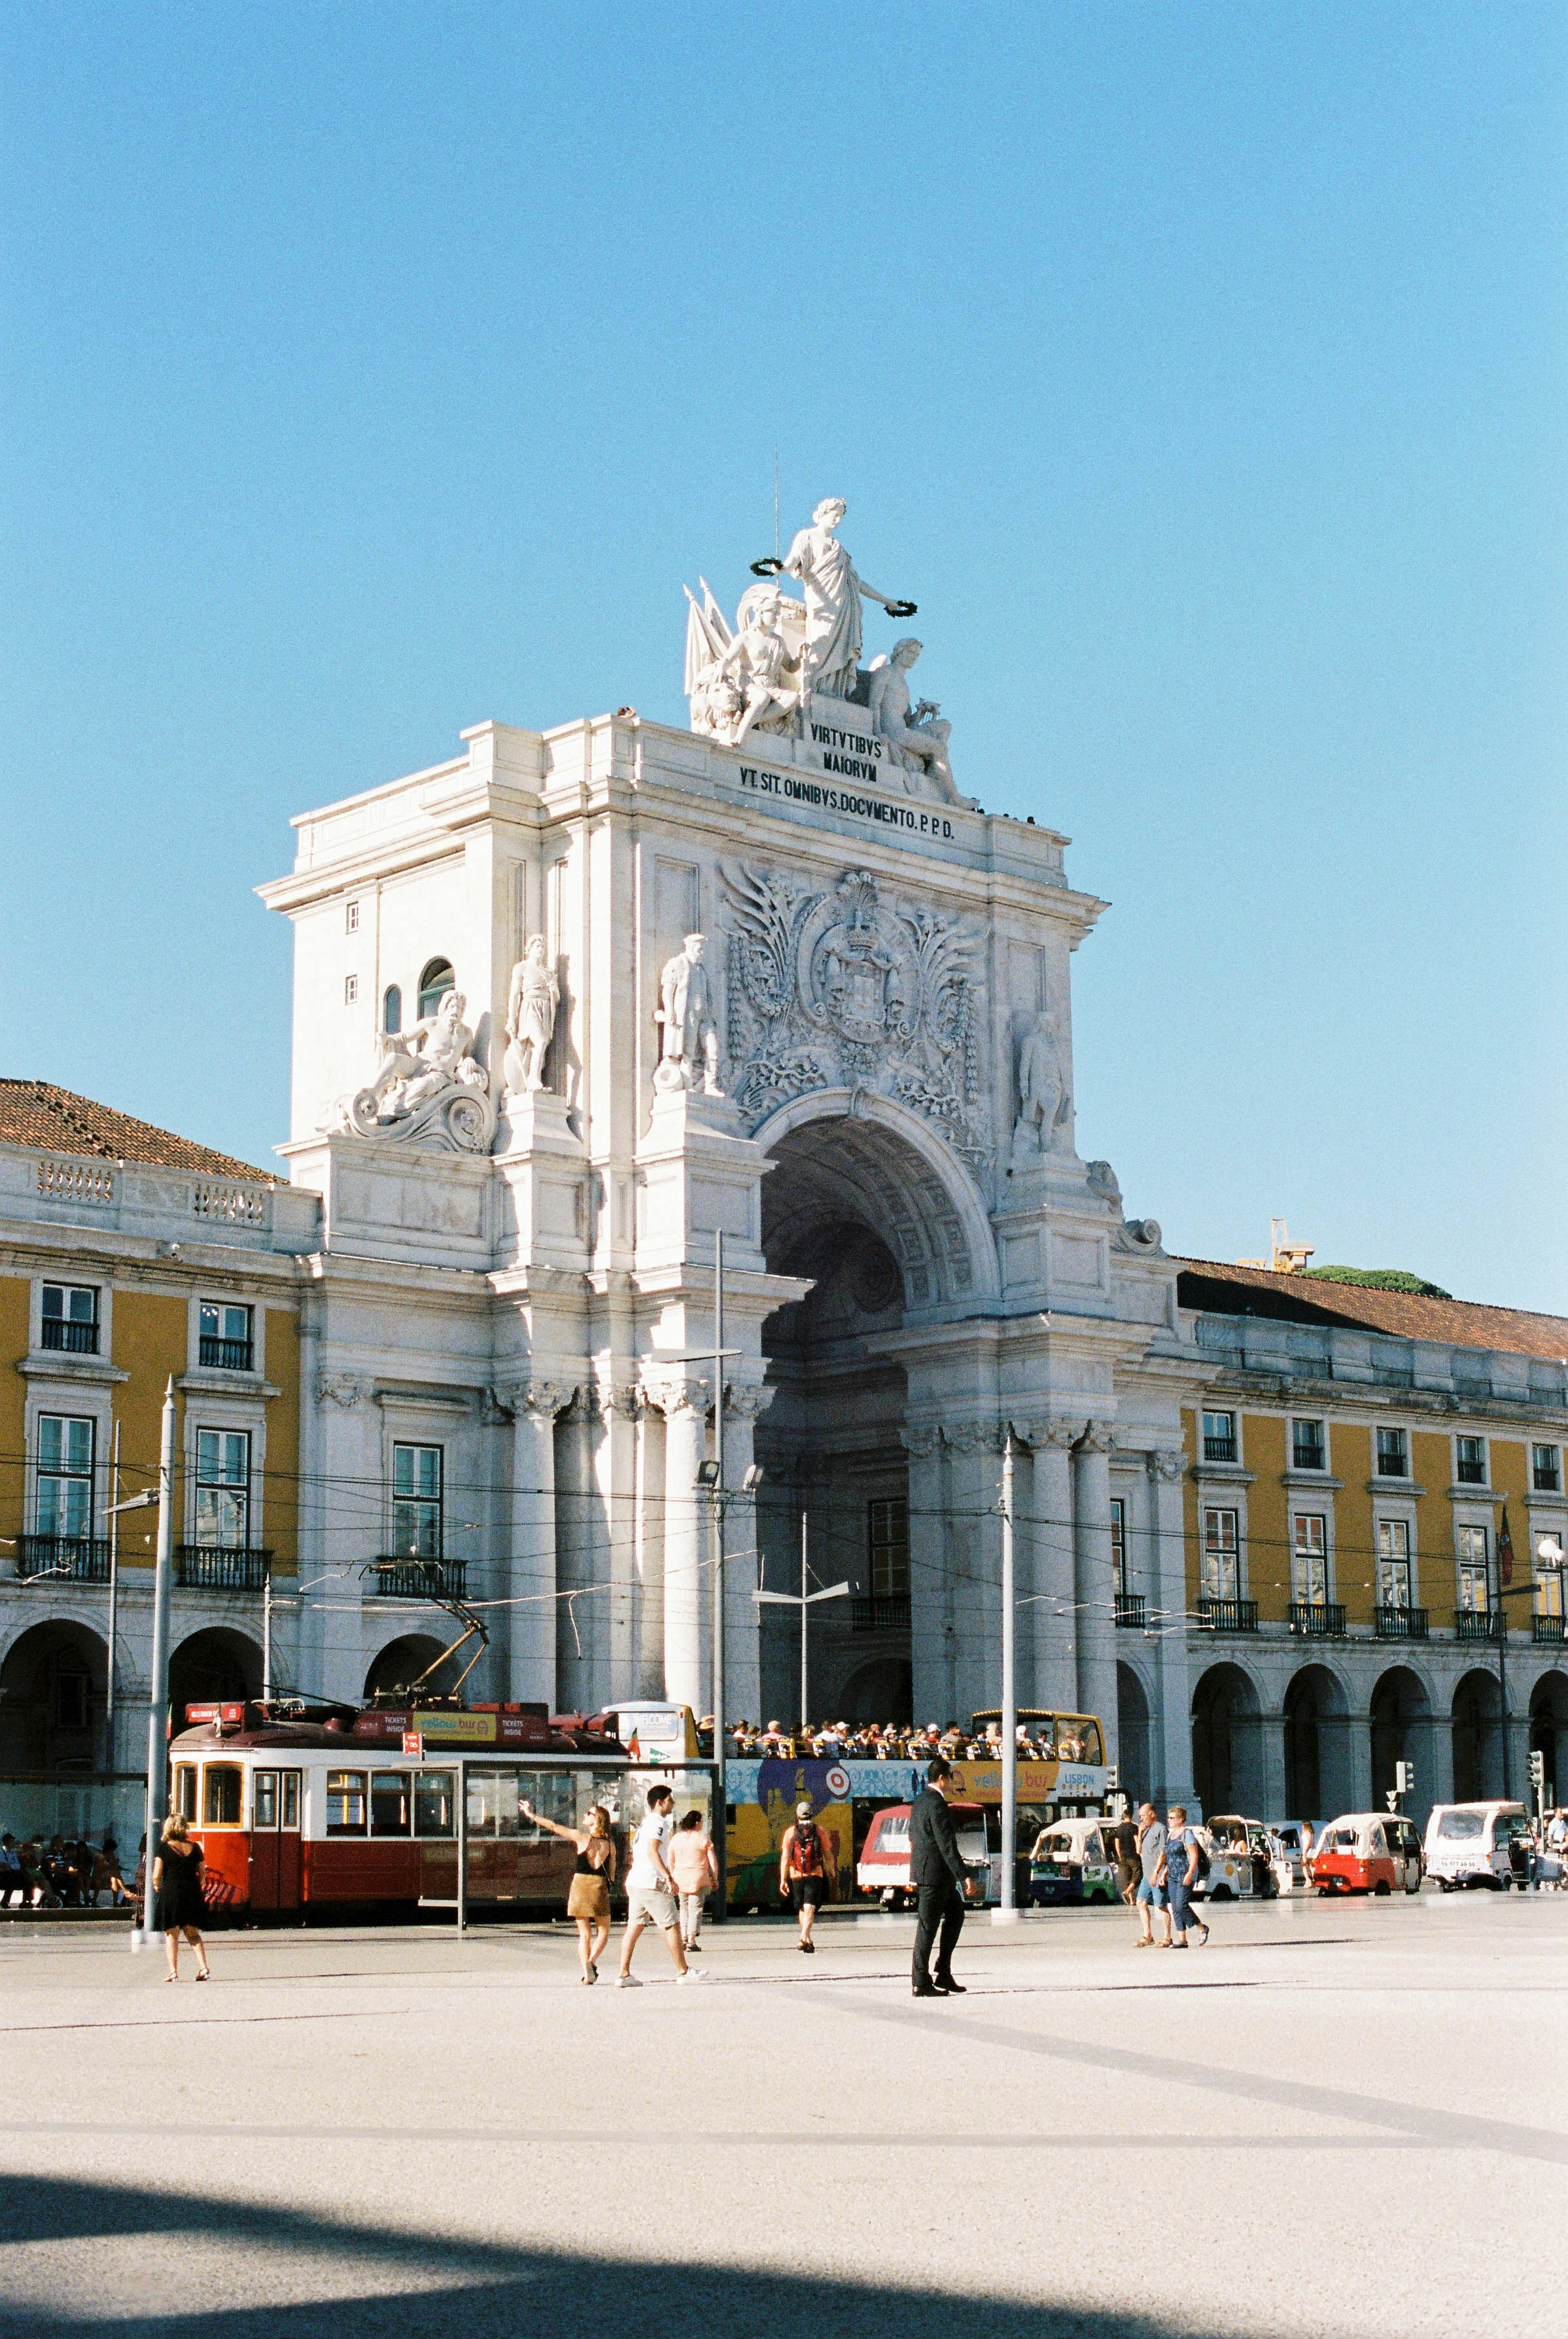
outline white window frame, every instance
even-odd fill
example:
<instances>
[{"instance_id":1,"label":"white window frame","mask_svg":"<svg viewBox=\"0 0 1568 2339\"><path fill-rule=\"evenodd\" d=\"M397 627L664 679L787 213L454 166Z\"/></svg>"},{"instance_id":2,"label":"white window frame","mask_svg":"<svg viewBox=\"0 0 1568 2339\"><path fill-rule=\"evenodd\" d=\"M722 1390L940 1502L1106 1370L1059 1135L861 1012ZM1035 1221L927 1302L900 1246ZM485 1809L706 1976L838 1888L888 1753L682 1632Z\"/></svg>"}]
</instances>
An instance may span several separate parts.
<instances>
[{"instance_id":1,"label":"white window frame","mask_svg":"<svg viewBox=\"0 0 1568 2339\"><path fill-rule=\"evenodd\" d=\"M192 1445L193 1478L191 1543L202 1548L251 1551L258 1548L254 1531L255 1514L254 1504L256 1474L254 1433L247 1426L200 1418L196 1423ZM202 1545L201 1535L202 1495L214 1488L222 1494L235 1491L228 1480L208 1481L202 1477L201 1453L202 1436L218 1437L241 1437L246 1441L246 1475L243 1491L243 1533L238 1541L222 1539L211 1545Z\"/></svg>"},{"instance_id":2,"label":"white window frame","mask_svg":"<svg viewBox=\"0 0 1568 2339\"><path fill-rule=\"evenodd\" d=\"M1129 1502L1126 1495L1113 1495L1110 1498L1110 1545L1114 1595L1125 1598L1131 1590L1129 1536Z\"/></svg>"},{"instance_id":3,"label":"white window frame","mask_svg":"<svg viewBox=\"0 0 1568 2339\"><path fill-rule=\"evenodd\" d=\"M1530 1494L1548 1501L1562 1499L1563 1494L1563 1451L1561 1444L1546 1440L1532 1439L1529 1451ZM1555 1484L1549 1487L1538 1486L1535 1477L1535 1457L1538 1453L1549 1453L1554 1457Z\"/></svg>"},{"instance_id":4,"label":"white window frame","mask_svg":"<svg viewBox=\"0 0 1568 2339\"><path fill-rule=\"evenodd\" d=\"M243 1431L250 1437L249 1549L256 1551L266 1549L266 1411L262 1398L203 1385L186 1390L182 1427L182 1531L180 1540L190 1547L197 1545L198 1492L198 1435L201 1430Z\"/></svg>"},{"instance_id":5,"label":"white window frame","mask_svg":"<svg viewBox=\"0 0 1568 2339\"><path fill-rule=\"evenodd\" d=\"M1238 1406L1200 1406L1198 1411L1198 1458L1199 1468L1228 1470L1244 1466L1241 1411ZM1205 1424L1209 1417L1229 1419L1232 1425L1231 1442L1234 1449L1229 1458L1211 1460L1207 1454L1208 1436Z\"/></svg>"},{"instance_id":6,"label":"white window frame","mask_svg":"<svg viewBox=\"0 0 1568 2339\"><path fill-rule=\"evenodd\" d=\"M1293 1413L1287 1417L1289 1443L1287 1467L1305 1475L1328 1477L1331 1474L1331 1451L1330 1425L1326 1416ZM1295 1433L1297 1421L1315 1423L1321 1432L1322 1462L1315 1465L1303 1464L1297 1459Z\"/></svg>"},{"instance_id":7,"label":"white window frame","mask_svg":"<svg viewBox=\"0 0 1568 2339\"><path fill-rule=\"evenodd\" d=\"M1409 1425L1386 1420L1374 1422L1372 1433L1372 1477L1379 1484L1395 1487L1410 1484L1414 1477L1413 1436ZM1405 1468L1399 1477L1382 1472L1379 1437L1384 1433L1397 1434L1403 1438Z\"/></svg>"},{"instance_id":8,"label":"white window frame","mask_svg":"<svg viewBox=\"0 0 1568 2339\"><path fill-rule=\"evenodd\" d=\"M247 1387L266 1382L265 1331L267 1308L264 1299L253 1290L224 1291L210 1284L192 1289L188 1299L187 1371L202 1390L202 1402L206 1403L206 1390L214 1381ZM203 1304L223 1307L242 1306L250 1309L252 1359L251 1370L245 1374L237 1369L201 1365L201 1310ZM249 1415L244 1422L234 1426L249 1426Z\"/></svg>"},{"instance_id":9,"label":"white window frame","mask_svg":"<svg viewBox=\"0 0 1568 2339\"><path fill-rule=\"evenodd\" d=\"M1476 1495L1492 1486L1490 1441L1484 1433L1455 1431L1453 1435L1451 1482L1456 1490L1463 1488L1466 1494ZM1461 1480L1459 1473L1461 1442L1478 1444L1481 1449L1482 1477L1478 1480Z\"/></svg>"},{"instance_id":10,"label":"white window frame","mask_svg":"<svg viewBox=\"0 0 1568 2339\"><path fill-rule=\"evenodd\" d=\"M1455 1525L1455 1609L1457 1613L1490 1613L1492 1605L1493 1570L1495 1563L1494 1535L1490 1520L1456 1519ZM1463 1594L1466 1575L1472 1575L1478 1562L1464 1554L1465 1537L1477 1534L1482 1537L1485 1565L1484 1574L1484 1602L1481 1608L1467 1605Z\"/></svg>"},{"instance_id":11,"label":"white window frame","mask_svg":"<svg viewBox=\"0 0 1568 2339\"><path fill-rule=\"evenodd\" d=\"M1198 1600L1239 1600L1247 1598L1245 1558L1245 1514L1243 1506L1238 1501L1218 1502L1205 1496L1199 1504ZM1233 1517L1235 1524L1236 1542L1234 1554L1236 1587L1233 1592L1211 1592L1207 1585L1207 1564L1209 1548L1208 1522L1210 1515Z\"/></svg>"},{"instance_id":12,"label":"white window frame","mask_svg":"<svg viewBox=\"0 0 1568 2339\"><path fill-rule=\"evenodd\" d=\"M1299 1507L1293 1503L1289 1511L1290 1599L1293 1605L1317 1605L1310 1594L1304 1595L1298 1585L1298 1563L1303 1555L1298 1547L1297 1530L1298 1521L1317 1520L1322 1527L1323 1547L1320 1554L1306 1554L1321 1557L1323 1579L1322 1605L1333 1602L1335 1595L1333 1513L1331 1505L1312 1508Z\"/></svg>"},{"instance_id":13,"label":"white window frame","mask_svg":"<svg viewBox=\"0 0 1568 2339\"><path fill-rule=\"evenodd\" d=\"M30 1281L28 1345L29 1357L52 1369L58 1361L64 1358L66 1368L61 1378L68 1377L73 1364L80 1370L91 1371L94 1367L107 1367L112 1352L113 1332L113 1285L107 1277L76 1277L63 1268L34 1276ZM44 1285L95 1288L98 1296L99 1344L95 1354L73 1357L69 1351L43 1348L43 1294Z\"/></svg>"},{"instance_id":14,"label":"white window frame","mask_svg":"<svg viewBox=\"0 0 1568 2339\"><path fill-rule=\"evenodd\" d=\"M100 1492L102 1475L102 1432L94 1409L65 1397L40 1406L33 1438L31 1506L34 1535L53 1536L62 1541L89 1543L97 1538L99 1524L107 1525ZM87 1488L88 1515L85 1532L78 1535L44 1524L41 1496L44 1475L43 1457L42 1425L44 1418L85 1421L90 1429L92 1451L86 1472L64 1471L48 1474L69 1482L84 1482Z\"/></svg>"},{"instance_id":15,"label":"white window frame","mask_svg":"<svg viewBox=\"0 0 1568 2339\"><path fill-rule=\"evenodd\" d=\"M359 895L347 898L345 904L345 932L349 936L359 933L360 919L360 903Z\"/></svg>"},{"instance_id":16,"label":"white window frame","mask_svg":"<svg viewBox=\"0 0 1568 2339\"><path fill-rule=\"evenodd\" d=\"M1386 1607L1391 1605L1382 1598L1382 1570L1385 1565L1405 1564L1407 1573L1408 1607L1419 1607L1415 1543L1415 1521L1413 1505L1409 1513L1379 1508L1375 1514L1373 1536L1374 1591L1376 1607ZM1405 1537L1403 1561L1385 1560L1381 1547L1385 1527L1400 1529Z\"/></svg>"}]
</instances>

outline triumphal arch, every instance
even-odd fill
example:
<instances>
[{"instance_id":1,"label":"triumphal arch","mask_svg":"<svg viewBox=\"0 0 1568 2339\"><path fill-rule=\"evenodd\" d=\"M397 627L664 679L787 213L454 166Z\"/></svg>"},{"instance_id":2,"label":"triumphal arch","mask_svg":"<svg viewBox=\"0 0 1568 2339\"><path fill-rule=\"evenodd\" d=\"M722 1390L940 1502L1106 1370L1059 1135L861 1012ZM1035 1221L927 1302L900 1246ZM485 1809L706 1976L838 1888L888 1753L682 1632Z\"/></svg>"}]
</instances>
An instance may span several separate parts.
<instances>
[{"instance_id":1,"label":"triumphal arch","mask_svg":"<svg viewBox=\"0 0 1568 2339\"><path fill-rule=\"evenodd\" d=\"M263 893L296 926L291 1178L321 1197L321 1245L311 1259L301 1573L329 1588L301 1608L301 1686L356 1694L440 1637L419 1610L418 1563L435 1558L488 1620L492 1644L472 1686L585 1712L626 1696L668 1693L705 1709L710 1683L710 1507L698 1478L721 1420L726 1486L763 1466L760 1493L725 1505L727 1711L793 1716L798 1699L798 1614L753 1595L799 1590L803 1522L813 1583L852 1587L812 1610L810 1702L819 1715L957 1717L998 1700L1002 1467L1010 1444L1019 1576L1020 1701L1117 1714L1118 1594L1136 1580L1150 1616L1184 1617L1178 1397L1194 1367L1157 1224L1127 1216L1110 1165L1080 1158L1075 1118L1071 962L1104 905L1071 882L1056 829L982 811L951 724L911 690L913 602L883 596L857 574L832 498L778 559L760 561L731 616L705 581L686 592L686 729L619 712L536 732L488 722L464 734L461 756L301 817L294 873ZM1184 1632L1150 1632L1140 1660L1172 1737L1164 1774L1187 1776ZM723 1389L714 1388L714 1264L721 1229L726 1273Z\"/></svg>"}]
</instances>

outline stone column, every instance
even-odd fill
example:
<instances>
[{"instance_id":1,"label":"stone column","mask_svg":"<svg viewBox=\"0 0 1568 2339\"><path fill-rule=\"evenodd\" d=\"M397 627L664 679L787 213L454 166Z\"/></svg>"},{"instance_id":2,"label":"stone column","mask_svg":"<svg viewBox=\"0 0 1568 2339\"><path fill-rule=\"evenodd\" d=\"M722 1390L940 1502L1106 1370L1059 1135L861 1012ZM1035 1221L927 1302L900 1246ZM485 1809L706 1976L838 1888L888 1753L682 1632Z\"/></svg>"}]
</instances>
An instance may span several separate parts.
<instances>
[{"instance_id":1,"label":"stone column","mask_svg":"<svg viewBox=\"0 0 1568 2339\"><path fill-rule=\"evenodd\" d=\"M1077 1673L1078 1627L1073 1554L1073 1474L1070 1452L1080 1425L1049 1418L1030 1426L1031 1534L1034 1553L1032 1623L1034 1702L1039 1707L1060 1712L1074 1710L1079 1701Z\"/></svg>"},{"instance_id":2,"label":"stone column","mask_svg":"<svg viewBox=\"0 0 1568 2339\"><path fill-rule=\"evenodd\" d=\"M949 1718L966 1727L973 1712L1001 1705L1001 1431L995 1419L956 1423L942 1432L950 1455L950 1577L952 1594L953 1655Z\"/></svg>"},{"instance_id":3,"label":"stone column","mask_svg":"<svg viewBox=\"0 0 1568 2339\"><path fill-rule=\"evenodd\" d=\"M1078 1710L1100 1716L1106 1737L1106 1760L1114 1762L1117 1734L1117 1687L1109 1457L1112 1438L1109 1424L1090 1420L1074 1451L1075 1588L1078 1611Z\"/></svg>"},{"instance_id":4,"label":"stone column","mask_svg":"<svg viewBox=\"0 0 1568 2339\"><path fill-rule=\"evenodd\" d=\"M590 1612L594 1626L590 1669L595 1705L601 1707L637 1693L636 1651L636 1570L635 1561L636 1449L636 1424L643 1402L642 1389L635 1379L620 1376L600 1379L596 1391L601 1434L595 1458L594 1578L607 1584L607 1590L595 1596Z\"/></svg>"},{"instance_id":5,"label":"stone column","mask_svg":"<svg viewBox=\"0 0 1568 2339\"><path fill-rule=\"evenodd\" d=\"M576 1396L573 1385L529 1378L497 1389L497 1398L512 1415L511 1557L509 1597L523 1604L508 1611L508 1696L520 1701L542 1701L557 1712L557 1558L555 1462L555 1416Z\"/></svg>"},{"instance_id":6,"label":"stone column","mask_svg":"<svg viewBox=\"0 0 1568 2339\"><path fill-rule=\"evenodd\" d=\"M1184 1457L1178 1451L1155 1451L1147 1456L1152 1514L1151 1558L1146 1586L1148 1627L1156 1634L1158 1710L1151 1721L1151 1765L1159 1790L1158 1803L1193 1803L1191 1690L1187 1618L1185 1505L1183 1494Z\"/></svg>"},{"instance_id":7,"label":"stone column","mask_svg":"<svg viewBox=\"0 0 1568 2339\"><path fill-rule=\"evenodd\" d=\"M753 1596L759 1584L757 1508L755 1499L736 1499L754 1458L755 1424L774 1393L766 1387L744 1384L729 1388L725 1425L724 1478L728 1495L724 1525L725 1559L725 1720L765 1720L761 1712L761 1609Z\"/></svg>"},{"instance_id":8,"label":"stone column","mask_svg":"<svg viewBox=\"0 0 1568 2339\"><path fill-rule=\"evenodd\" d=\"M585 1384L561 1413L556 1477L556 1567L555 1637L557 1693L562 1711L588 1712L595 1706L592 1647L607 1624L608 1595L594 1589L602 1554L597 1523L596 1458L602 1433L596 1391Z\"/></svg>"},{"instance_id":9,"label":"stone column","mask_svg":"<svg viewBox=\"0 0 1568 2339\"><path fill-rule=\"evenodd\" d=\"M705 1456L708 1385L705 1380L670 1377L649 1385L649 1395L665 1416L664 1535L664 1648L665 1695L703 1713L705 1628L704 1602L707 1593L707 1509L698 1484L698 1466Z\"/></svg>"},{"instance_id":10,"label":"stone column","mask_svg":"<svg viewBox=\"0 0 1568 2339\"><path fill-rule=\"evenodd\" d=\"M900 1436L908 1453L912 1690L913 1719L921 1724L933 1718L945 1724L952 1689L949 1654L951 1644L943 1495L943 1464L939 1428L932 1425L904 1428Z\"/></svg>"}]
</instances>

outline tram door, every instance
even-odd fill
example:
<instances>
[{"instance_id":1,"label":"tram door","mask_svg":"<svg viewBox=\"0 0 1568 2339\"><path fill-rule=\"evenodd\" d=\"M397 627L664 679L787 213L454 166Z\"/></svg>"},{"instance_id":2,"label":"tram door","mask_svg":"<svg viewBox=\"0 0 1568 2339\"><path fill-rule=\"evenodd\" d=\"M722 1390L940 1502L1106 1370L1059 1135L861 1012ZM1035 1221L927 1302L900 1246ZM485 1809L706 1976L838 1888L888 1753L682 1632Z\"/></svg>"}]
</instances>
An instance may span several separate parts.
<instances>
[{"instance_id":1,"label":"tram door","mask_svg":"<svg viewBox=\"0 0 1568 2339\"><path fill-rule=\"evenodd\" d=\"M301 1904L301 1773L297 1771L258 1770L254 1774L251 1841L251 1906L257 1910L296 1910Z\"/></svg>"},{"instance_id":2,"label":"tram door","mask_svg":"<svg viewBox=\"0 0 1568 2339\"><path fill-rule=\"evenodd\" d=\"M302 1871L301 1838L301 1773L292 1769L280 1772L277 1906L280 1910L295 1910L301 1906Z\"/></svg>"}]
</instances>

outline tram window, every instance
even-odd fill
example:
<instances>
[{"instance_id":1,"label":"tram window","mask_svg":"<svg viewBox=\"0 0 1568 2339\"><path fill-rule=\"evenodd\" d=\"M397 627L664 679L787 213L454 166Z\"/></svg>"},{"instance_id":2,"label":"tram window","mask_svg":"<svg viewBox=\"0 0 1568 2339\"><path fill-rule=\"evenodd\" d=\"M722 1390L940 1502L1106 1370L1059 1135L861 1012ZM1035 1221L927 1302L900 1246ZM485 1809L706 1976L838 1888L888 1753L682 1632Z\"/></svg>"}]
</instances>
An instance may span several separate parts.
<instances>
[{"instance_id":1,"label":"tram window","mask_svg":"<svg viewBox=\"0 0 1568 2339\"><path fill-rule=\"evenodd\" d=\"M493 1838L499 1833L516 1834L516 1795L515 1774L469 1770L467 1774L467 1832L470 1839L480 1837ZM504 1799L509 1799L511 1820L508 1827L501 1824L507 1803Z\"/></svg>"},{"instance_id":2,"label":"tram window","mask_svg":"<svg viewBox=\"0 0 1568 2339\"><path fill-rule=\"evenodd\" d=\"M242 1804L242 1772L237 1765L207 1764L204 1773L203 1825L236 1826L240 1823Z\"/></svg>"},{"instance_id":3,"label":"tram window","mask_svg":"<svg viewBox=\"0 0 1568 2339\"><path fill-rule=\"evenodd\" d=\"M195 1766L188 1764L180 1764L175 1767L174 1777L173 1811L189 1822L195 1821L197 1810Z\"/></svg>"},{"instance_id":4,"label":"tram window","mask_svg":"<svg viewBox=\"0 0 1568 2339\"><path fill-rule=\"evenodd\" d=\"M366 1773L355 1771L333 1771L327 1773L326 1831L328 1835L363 1835L366 1828Z\"/></svg>"},{"instance_id":5,"label":"tram window","mask_svg":"<svg viewBox=\"0 0 1568 2339\"><path fill-rule=\"evenodd\" d=\"M585 1775L565 1771L543 1771L535 1772L519 1772L517 1777L518 1833L526 1839L542 1841L547 1831L522 1818L519 1806L526 1801L535 1811L562 1826L577 1825L578 1781Z\"/></svg>"},{"instance_id":6,"label":"tram window","mask_svg":"<svg viewBox=\"0 0 1568 2339\"><path fill-rule=\"evenodd\" d=\"M376 1837L400 1837L409 1835L410 1818L409 1777L404 1772L376 1772L370 1775L370 1833Z\"/></svg>"},{"instance_id":7,"label":"tram window","mask_svg":"<svg viewBox=\"0 0 1568 2339\"><path fill-rule=\"evenodd\" d=\"M416 1833L422 1838L450 1838L454 1831L454 1775L449 1772L421 1772L416 1775L414 1796Z\"/></svg>"},{"instance_id":8,"label":"tram window","mask_svg":"<svg viewBox=\"0 0 1568 2339\"><path fill-rule=\"evenodd\" d=\"M282 1827L287 1830L297 1830L300 1825L300 1774L296 1772L285 1772L282 1775Z\"/></svg>"},{"instance_id":9,"label":"tram window","mask_svg":"<svg viewBox=\"0 0 1568 2339\"><path fill-rule=\"evenodd\" d=\"M253 1825L256 1829L271 1830L277 1826L277 1775L274 1772L258 1772L253 1775Z\"/></svg>"}]
</instances>

